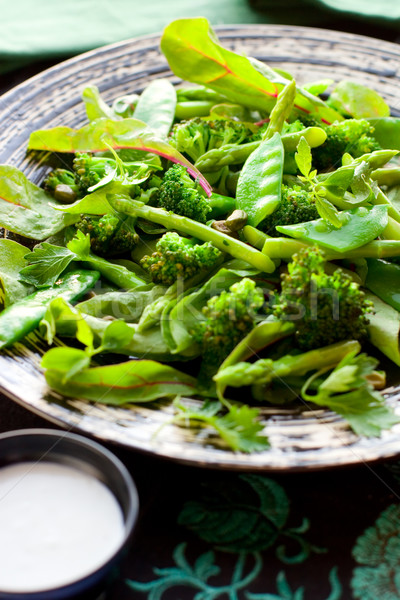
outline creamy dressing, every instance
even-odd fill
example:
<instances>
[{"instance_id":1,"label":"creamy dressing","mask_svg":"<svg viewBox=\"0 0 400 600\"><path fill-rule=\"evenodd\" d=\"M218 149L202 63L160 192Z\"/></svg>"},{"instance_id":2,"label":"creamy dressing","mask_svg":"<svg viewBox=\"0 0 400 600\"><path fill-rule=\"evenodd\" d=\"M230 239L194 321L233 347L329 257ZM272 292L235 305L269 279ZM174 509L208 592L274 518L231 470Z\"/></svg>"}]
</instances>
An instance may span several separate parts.
<instances>
[{"instance_id":1,"label":"creamy dressing","mask_svg":"<svg viewBox=\"0 0 400 600\"><path fill-rule=\"evenodd\" d=\"M26 462L0 468L0 590L10 592L42 591L71 583L93 572L111 557L121 544L124 536L124 524L122 511L114 495L106 486L94 477L71 467L51 462L30 463Z\"/></svg>"}]
</instances>

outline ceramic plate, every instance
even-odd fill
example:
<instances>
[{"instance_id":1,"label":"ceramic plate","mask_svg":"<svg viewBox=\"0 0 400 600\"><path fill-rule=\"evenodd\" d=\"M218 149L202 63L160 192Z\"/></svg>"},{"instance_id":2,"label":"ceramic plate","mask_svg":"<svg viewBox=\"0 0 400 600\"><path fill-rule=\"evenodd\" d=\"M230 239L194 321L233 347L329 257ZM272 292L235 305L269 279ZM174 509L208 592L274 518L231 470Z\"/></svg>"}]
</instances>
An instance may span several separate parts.
<instances>
[{"instance_id":1,"label":"ceramic plate","mask_svg":"<svg viewBox=\"0 0 400 600\"><path fill-rule=\"evenodd\" d=\"M207 430L185 429L167 424L173 411L167 402L140 405L127 409L95 405L76 399L64 399L48 389L39 365L45 346L39 340L16 345L0 355L0 386L4 393L34 412L61 426L75 429L104 441L115 442L129 448L194 465L239 470L288 470L319 469L386 458L400 453L400 425L385 433L379 438L359 439L338 416L325 410L262 409L266 430L271 442L271 449L260 454L246 455L231 452L215 445ZM123 42L95 50L62 63L40 74L11 90L0 99L0 162L18 166L36 184L41 181L45 169L25 155L30 131L61 125L79 127L85 122L84 106L80 99L81 89L88 84L97 85L106 100L111 101L119 95L141 91L148 82L159 77L169 77L173 83L178 83L158 49L159 36L152 36ZM233 50L251 55L293 74L300 83L327 77L337 80L349 78L377 89L386 98L396 116L400 113L400 92L398 81L400 66L400 47L383 41L339 32L297 27L256 25L218 28L218 34L223 44ZM388 367L393 381L387 391L388 401L400 412L400 370Z\"/></svg>"}]
</instances>

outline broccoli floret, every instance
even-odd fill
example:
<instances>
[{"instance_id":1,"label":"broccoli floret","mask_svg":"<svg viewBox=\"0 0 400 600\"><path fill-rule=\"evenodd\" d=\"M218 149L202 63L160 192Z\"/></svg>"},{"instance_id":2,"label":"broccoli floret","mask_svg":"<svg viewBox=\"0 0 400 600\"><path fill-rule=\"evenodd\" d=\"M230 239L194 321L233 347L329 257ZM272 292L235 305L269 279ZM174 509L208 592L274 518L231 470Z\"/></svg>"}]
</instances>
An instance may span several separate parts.
<instances>
[{"instance_id":1,"label":"broccoli floret","mask_svg":"<svg viewBox=\"0 0 400 600\"><path fill-rule=\"evenodd\" d=\"M73 166L76 176L77 183L81 192L85 194L90 187L95 185L101 181L109 172L115 169L116 165L115 160L111 158L99 157L84 153L77 153L73 162Z\"/></svg>"},{"instance_id":2,"label":"broccoli floret","mask_svg":"<svg viewBox=\"0 0 400 600\"><path fill-rule=\"evenodd\" d=\"M220 295L211 297L203 309L205 319L196 324L191 333L202 348L202 354L204 363L217 369L221 363L233 349L249 332L253 327L256 314L262 307L264 303L263 291L256 287L255 282L247 277L232 285L228 291L223 291Z\"/></svg>"},{"instance_id":3,"label":"broccoli floret","mask_svg":"<svg viewBox=\"0 0 400 600\"><path fill-rule=\"evenodd\" d=\"M362 156L364 154L380 149L380 145L372 136L374 129L368 121L363 119L346 119L346 120L334 123L326 127L327 139L322 145L313 150L313 166L319 171L340 166L343 154L348 152L355 158Z\"/></svg>"},{"instance_id":4,"label":"broccoli floret","mask_svg":"<svg viewBox=\"0 0 400 600\"><path fill-rule=\"evenodd\" d=\"M154 283L166 285L171 285L178 279L187 279L204 270L208 270L215 266L222 253L209 242L202 244L195 244L190 240L182 237L178 234L174 232L168 232L160 238L156 245L156 251L150 256L146 255L140 260L141 265L151 276Z\"/></svg>"},{"instance_id":5,"label":"broccoli floret","mask_svg":"<svg viewBox=\"0 0 400 600\"><path fill-rule=\"evenodd\" d=\"M75 180L75 174L71 171L62 168L58 168L50 172L46 177L43 183L44 189L52 195L55 199L66 203L73 202L76 198L79 192L79 188Z\"/></svg>"},{"instance_id":6,"label":"broccoli floret","mask_svg":"<svg viewBox=\"0 0 400 600\"><path fill-rule=\"evenodd\" d=\"M112 158L93 155L86 153L77 153L73 162L73 166L75 173L75 177L78 188L82 194L86 194L89 188L97 184L109 174L118 170L118 166L116 160ZM127 176L136 175L139 167L137 162L123 162L123 170ZM140 186L134 186L136 188Z\"/></svg>"},{"instance_id":7,"label":"broccoli floret","mask_svg":"<svg viewBox=\"0 0 400 600\"><path fill-rule=\"evenodd\" d=\"M221 147L226 144L239 144L250 141L257 130L257 126L250 123L228 119L221 119L209 120L198 117L176 124L173 129L169 141L176 149L185 154L194 162L206 152L212 149Z\"/></svg>"},{"instance_id":8,"label":"broccoli floret","mask_svg":"<svg viewBox=\"0 0 400 600\"><path fill-rule=\"evenodd\" d=\"M357 340L365 336L368 323L368 314L371 310L371 303L365 299L365 294L353 280L338 267L331 276L326 274L324 268L324 259L320 250L315 247L310 247L299 252L293 256L293 260L288 266L288 273L281 276L282 286L281 293L273 309L274 315L280 319L288 319L294 322L298 347L305 350L317 348L346 340Z\"/></svg>"},{"instance_id":9,"label":"broccoli floret","mask_svg":"<svg viewBox=\"0 0 400 600\"><path fill-rule=\"evenodd\" d=\"M200 192L196 182L192 180L183 166L176 164L165 172L162 184L159 189L158 201L158 205L166 210L192 219L201 223L206 223L207 214L212 210L206 197Z\"/></svg>"},{"instance_id":10,"label":"broccoli floret","mask_svg":"<svg viewBox=\"0 0 400 600\"><path fill-rule=\"evenodd\" d=\"M93 252L101 256L112 256L122 254L132 250L134 246L138 243L139 237L134 228L134 220L128 218L124 220L112 214L107 214L101 217L82 215L80 221L74 226L85 234L89 233L91 248Z\"/></svg>"},{"instance_id":11,"label":"broccoli floret","mask_svg":"<svg viewBox=\"0 0 400 600\"><path fill-rule=\"evenodd\" d=\"M278 237L283 235L275 230L277 225L288 225L306 222L319 218L319 215L314 202L308 191L298 186L290 187L283 185L281 195L281 201L276 210L261 222L257 227L272 237Z\"/></svg>"}]
</instances>

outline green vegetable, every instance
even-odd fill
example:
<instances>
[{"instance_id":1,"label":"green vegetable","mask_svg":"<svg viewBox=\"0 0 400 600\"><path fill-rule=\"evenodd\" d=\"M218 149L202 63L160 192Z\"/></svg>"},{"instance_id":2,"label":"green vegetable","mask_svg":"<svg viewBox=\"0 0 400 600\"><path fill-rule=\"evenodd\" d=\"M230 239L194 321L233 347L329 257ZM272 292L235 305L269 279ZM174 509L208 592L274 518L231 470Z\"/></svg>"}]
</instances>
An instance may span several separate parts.
<instances>
[{"instance_id":1,"label":"green vegetable","mask_svg":"<svg viewBox=\"0 0 400 600\"><path fill-rule=\"evenodd\" d=\"M216 266L223 254L208 242L204 244L195 244L189 240L181 237L177 233L169 232L162 236L156 245L156 251L150 256L144 256L141 260L141 265L151 276L153 282L165 285L171 285L178 279L188 279L200 272L209 270Z\"/></svg>"},{"instance_id":2,"label":"green vegetable","mask_svg":"<svg viewBox=\"0 0 400 600\"><path fill-rule=\"evenodd\" d=\"M29 181L23 173L13 166L0 165L0 226L13 232L37 240L42 240L55 234L76 221L76 216L61 213L49 202L50 198L46 192Z\"/></svg>"},{"instance_id":3,"label":"green vegetable","mask_svg":"<svg viewBox=\"0 0 400 600\"><path fill-rule=\"evenodd\" d=\"M174 120L176 103L176 94L175 89L168 79L155 79L145 89L140 96L136 105L134 113L135 119L141 120L149 126L160 139L166 138L168 135Z\"/></svg>"},{"instance_id":4,"label":"green vegetable","mask_svg":"<svg viewBox=\"0 0 400 600\"><path fill-rule=\"evenodd\" d=\"M158 139L150 128L141 121L131 118L116 121L104 118L96 120L78 130L63 126L45 130L39 130L32 133L28 143L28 149L35 150L72 153L81 152L97 152L108 151L110 147L116 150L131 149L154 153L186 167L189 173L197 180L209 196L211 192L209 184L197 169L175 149L165 141Z\"/></svg>"},{"instance_id":5,"label":"green vegetable","mask_svg":"<svg viewBox=\"0 0 400 600\"><path fill-rule=\"evenodd\" d=\"M275 133L272 137L263 141L260 145L249 157L245 163L239 177L237 188L236 201L238 208L245 211L248 216L248 225L256 226L264 219L275 210L280 201L281 193L281 184L283 168L284 151L279 133Z\"/></svg>"},{"instance_id":6,"label":"green vegetable","mask_svg":"<svg viewBox=\"0 0 400 600\"><path fill-rule=\"evenodd\" d=\"M132 250L139 241L139 237L135 230L135 222L131 219L123 219L113 214L109 213L99 218L91 216L83 215L80 220L75 225L79 231L90 236L90 246L94 253L99 255L108 257L123 254Z\"/></svg>"},{"instance_id":7,"label":"green vegetable","mask_svg":"<svg viewBox=\"0 0 400 600\"><path fill-rule=\"evenodd\" d=\"M351 341L344 341L296 355L287 355L276 360L268 359L260 359L253 363L239 362L233 365L223 368L214 376L214 380L220 385L235 387L240 387L254 385L262 385L269 384L273 379L291 376L302 376L312 371L319 370L327 367L331 368L339 363L348 353L359 352L361 347L359 343L353 340Z\"/></svg>"},{"instance_id":8,"label":"green vegetable","mask_svg":"<svg viewBox=\"0 0 400 600\"><path fill-rule=\"evenodd\" d=\"M382 300L400 312L400 266L383 260L369 259L368 262L368 270L365 283L365 287L371 291Z\"/></svg>"},{"instance_id":9,"label":"green vegetable","mask_svg":"<svg viewBox=\"0 0 400 600\"><path fill-rule=\"evenodd\" d=\"M140 402L147 402L168 396L183 395L190 396L198 393L195 379L169 366L150 360L135 360L117 364L89 368L85 368L76 374L69 377L67 381L64 381L65 373L71 369L71 363L68 356L62 361L63 355L68 348L55 348L48 351L43 357L41 365L45 370L46 381L51 388L66 396L84 398L99 403L117 406ZM74 360L82 359L83 354L74 356ZM86 354L81 349L80 353Z\"/></svg>"},{"instance_id":10,"label":"green vegetable","mask_svg":"<svg viewBox=\"0 0 400 600\"><path fill-rule=\"evenodd\" d=\"M311 394L307 393L307 389L312 381L321 374L319 372L307 381L301 390L303 399L329 408L342 416L357 434L369 437L374 436L379 436L384 429L388 429L400 421L392 409L385 405L383 396L372 387L367 378L373 374L378 362L377 360L364 354L356 356L356 352L351 352L346 355L329 375L319 385L316 393Z\"/></svg>"},{"instance_id":11,"label":"green vegetable","mask_svg":"<svg viewBox=\"0 0 400 600\"><path fill-rule=\"evenodd\" d=\"M269 235L275 237L280 236L276 226L284 226L311 221L318 218L318 212L312 195L305 189L298 186L290 187L282 185L280 202L276 209L261 222L258 227L264 231ZM260 241L262 250L263 245Z\"/></svg>"},{"instance_id":12,"label":"green vegetable","mask_svg":"<svg viewBox=\"0 0 400 600\"><path fill-rule=\"evenodd\" d=\"M373 132L373 136L382 148L388 148L396 150L400 150L400 118L387 116L385 117L377 117L369 118L368 120L374 130Z\"/></svg>"},{"instance_id":13,"label":"green vegetable","mask_svg":"<svg viewBox=\"0 0 400 600\"><path fill-rule=\"evenodd\" d=\"M32 286L20 280L20 273L26 264L25 257L27 253L27 248L10 239L0 239L0 304L1 308L5 308L20 300L34 291Z\"/></svg>"},{"instance_id":14,"label":"green vegetable","mask_svg":"<svg viewBox=\"0 0 400 600\"><path fill-rule=\"evenodd\" d=\"M206 173L220 170L222 167L232 165L242 165L249 157L261 144L261 139L256 141L240 144L227 144L219 148L212 149L207 152L197 160L195 165L201 172ZM301 138L304 137L311 148L321 145L326 139L326 133L321 127L310 127L304 128L299 132L286 134L281 136L283 146L286 153L295 151Z\"/></svg>"},{"instance_id":15,"label":"green vegetable","mask_svg":"<svg viewBox=\"0 0 400 600\"><path fill-rule=\"evenodd\" d=\"M296 338L298 346L303 349L312 349L349 339L359 339L366 336L366 327L368 323L368 313L372 311L370 305L365 299L365 294L353 280L338 267L332 275L325 273L323 256L317 248L308 248L294 255L292 261L288 266L288 273L281 276L282 281L281 292L273 309L273 313L278 319L289 320L294 323L296 331Z\"/></svg>"},{"instance_id":16,"label":"green vegetable","mask_svg":"<svg viewBox=\"0 0 400 600\"><path fill-rule=\"evenodd\" d=\"M369 209L362 207L347 211L343 211L337 214L341 224L340 230L323 219L319 219L309 222L283 226L283 225L276 226L277 231L284 234L310 242L337 252L346 253L369 243L381 234L387 225L388 221L387 208L385 205L377 205Z\"/></svg>"},{"instance_id":17,"label":"green vegetable","mask_svg":"<svg viewBox=\"0 0 400 600\"><path fill-rule=\"evenodd\" d=\"M161 41L161 48L173 72L184 80L205 85L215 91L223 94L232 101L248 107L270 112L274 106L280 90L288 83L287 79L266 65L252 58L247 58L224 48L219 43L216 35L204 17L190 19L179 19L172 22L165 28ZM340 114L326 105L323 101L300 88L295 99L295 109L315 113L321 119L331 122L342 118Z\"/></svg>"},{"instance_id":18,"label":"green vegetable","mask_svg":"<svg viewBox=\"0 0 400 600\"><path fill-rule=\"evenodd\" d=\"M360 157L366 154L380 149L380 145L373 136L374 129L370 122L364 119L348 119L330 125L325 128L327 138L324 143L314 150L313 155L313 165L318 171L340 167L342 163L342 157L345 153L349 153L354 157Z\"/></svg>"},{"instance_id":19,"label":"green vegetable","mask_svg":"<svg viewBox=\"0 0 400 600\"><path fill-rule=\"evenodd\" d=\"M180 232L199 239L205 242L210 242L218 249L229 254L234 257L245 261L261 271L272 272L275 270L275 265L269 258L257 250L238 240L217 231L205 225L192 220L188 218L171 213L161 209L142 204L133 200L119 196L111 196L107 198L116 211L121 212L128 215L146 219L150 221L164 226L168 229L175 229Z\"/></svg>"},{"instance_id":20,"label":"green vegetable","mask_svg":"<svg viewBox=\"0 0 400 600\"><path fill-rule=\"evenodd\" d=\"M72 203L76 198L79 192L79 187L75 180L75 175L73 172L66 169L59 168L50 172L46 177L43 183L44 190L49 193L58 201L64 203Z\"/></svg>"},{"instance_id":21,"label":"green vegetable","mask_svg":"<svg viewBox=\"0 0 400 600\"><path fill-rule=\"evenodd\" d=\"M75 180L80 194L85 194L111 182L115 182L119 184L122 189L134 190L137 185L147 180L153 170L159 168L157 164L150 164L143 162L131 161L133 162L124 162L116 155L112 158L83 153L77 153L74 159L73 164L75 175Z\"/></svg>"},{"instance_id":22,"label":"green vegetable","mask_svg":"<svg viewBox=\"0 0 400 600\"><path fill-rule=\"evenodd\" d=\"M206 197L200 193L195 182L189 177L185 168L177 164L167 170L165 174L159 190L158 203L160 207L179 215L185 216L201 223L205 223L207 219L207 214L210 212L211 208Z\"/></svg>"},{"instance_id":23,"label":"green vegetable","mask_svg":"<svg viewBox=\"0 0 400 600\"><path fill-rule=\"evenodd\" d=\"M180 399L174 402L175 407L179 412L173 417L173 422L179 425L185 426L190 425L206 427L214 429L231 450L248 453L261 451L267 449L269 446L268 438L261 434L264 426L258 421L259 411L257 408L251 408L246 405L239 406L235 405L231 405L225 409L225 414L221 414L225 408L217 401L208 401L202 407L198 409L185 405Z\"/></svg>"},{"instance_id":24,"label":"green vegetable","mask_svg":"<svg viewBox=\"0 0 400 600\"><path fill-rule=\"evenodd\" d=\"M270 114L268 125L264 135L262 137L263 140L272 138L277 133L281 134L285 123L289 118L293 108L296 94L296 84L294 79L286 84L284 88L280 91L275 104Z\"/></svg>"},{"instance_id":25,"label":"green vegetable","mask_svg":"<svg viewBox=\"0 0 400 600\"><path fill-rule=\"evenodd\" d=\"M93 85L85 87L82 93L82 99L85 103L86 113L90 122L99 118L117 119L121 118L114 111L102 98L97 87Z\"/></svg>"},{"instance_id":26,"label":"green vegetable","mask_svg":"<svg viewBox=\"0 0 400 600\"><path fill-rule=\"evenodd\" d=\"M365 245L345 253L341 253L328 250L322 252L325 260L355 259L366 258L387 258L400 256L400 240L375 240ZM290 260L295 253L311 246L309 244L296 239L284 238L266 238L262 251L264 253L272 259L277 259Z\"/></svg>"},{"instance_id":27,"label":"green vegetable","mask_svg":"<svg viewBox=\"0 0 400 600\"><path fill-rule=\"evenodd\" d=\"M224 118L213 119L195 118L178 123L174 126L169 139L170 143L180 152L186 154L194 163L201 158L205 153L217 148L223 147L227 144L242 144L249 141L254 137L258 127L250 123Z\"/></svg>"},{"instance_id":28,"label":"green vegetable","mask_svg":"<svg viewBox=\"0 0 400 600\"><path fill-rule=\"evenodd\" d=\"M399 344L400 322L400 313L394 308L373 294L368 294L367 297L372 303L375 311L369 315L368 335L370 342L398 366L400 366L400 349Z\"/></svg>"},{"instance_id":29,"label":"green vegetable","mask_svg":"<svg viewBox=\"0 0 400 600\"><path fill-rule=\"evenodd\" d=\"M192 334L195 341L201 346L203 361L207 367L211 367L215 370L239 342L254 326L255 315L260 310L264 303L264 297L262 291L256 288L255 282L245 277L239 282L231 286L228 291L223 291L220 295L211 297L203 309L204 319L193 327Z\"/></svg>"},{"instance_id":30,"label":"green vegetable","mask_svg":"<svg viewBox=\"0 0 400 600\"><path fill-rule=\"evenodd\" d=\"M293 334L295 329L293 323L286 321L279 321L270 319L257 324L235 347L232 351L222 363L219 368L218 373L223 371L227 368L246 360L253 356L257 356L258 352ZM217 395L222 398L226 388L230 384L226 381L220 381L217 376Z\"/></svg>"},{"instance_id":31,"label":"green vegetable","mask_svg":"<svg viewBox=\"0 0 400 600\"><path fill-rule=\"evenodd\" d=\"M76 237L69 242L66 248L44 242L30 254L27 256L28 264L21 272L22 280L40 288L54 284L71 262L76 261L82 261L92 268L99 272L110 281L122 288L131 289L147 283L122 265L112 263L90 252L90 237L78 230Z\"/></svg>"},{"instance_id":32,"label":"green vegetable","mask_svg":"<svg viewBox=\"0 0 400 600\"><path fill-rule=\"evenodd\" d=\"M54 298L59 297L63 298L68 301L76 301L85 293L94 286L99 277L99 273L95 271L76 270L68 273L58 282L53 287L46 289L37 291L13 304L0 313L0 348L11 345L23 337L36 328L46 312L47 307Z\"/></svg>"},{"instance_id":33,"label":"green vegetable","mask_svg":"<svg viewBox=\"0 0 400 600\"><path fill-rule=\"evenodd\" d=\"M299 179L303 185L307 186L310 195L310 199L314 202L319 215L329 223L339 228L343 225L339 218L337 209L326 197L326 190L319 188L315 170L311 171L312 163L312 159L310 146L304 137L301 137L294 158L300 172Z\"/></svg>"},{"instance_id":34,"label":"green vegetable","mask_svg":"<svg viewBox=\"0 0 400 600\"><path fill-rule=\"evenodd\" d=\"M390 113L390 109L382 97L375 91L359 83L352 81L340 81L330 95L329 102L331 106L343 114L346 114L357 119L362 119L374 117L388 117Z\"/></svg>"}]
</instances>

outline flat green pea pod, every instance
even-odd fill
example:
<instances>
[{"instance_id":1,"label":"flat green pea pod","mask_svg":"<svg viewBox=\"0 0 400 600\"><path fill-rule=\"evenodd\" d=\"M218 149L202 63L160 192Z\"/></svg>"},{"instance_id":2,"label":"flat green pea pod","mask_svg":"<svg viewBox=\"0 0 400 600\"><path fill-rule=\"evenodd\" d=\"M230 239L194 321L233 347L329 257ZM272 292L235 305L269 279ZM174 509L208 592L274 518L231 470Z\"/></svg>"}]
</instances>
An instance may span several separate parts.
<instances>
[{"instance_id":1,"label":"flat green pea pod","mask_svg":"<svg viewBox=\"0 0 400 600\"><path fill-rule=\"evenodd\" d=\"M167 137L171 128L175 116L176 100L176 93L172 84L166 79L157 79L150 83L141 94L137 103L134 113L135 118L144 122L153 130L156 135L163 139Z\"/></svg>"},{"instance_id":2,"label":"flat green pea pod","mask_svg":"<svg viewBox=\"0 0 400 600\"><path fill-rule=\"evenodd\" d=\"M218 148L210 150L204 154L196 161L195 165L201 172L208 173L218 171L225 166L243 164L247 159L261 144L261 139L256 141L243 144L226 144ZM299 132L282 135L282 141L285 152L294 152L302 136L305 138L311 149L322 145L325 141L327 136L325 131L319 127L309 127Z\"/></svg>"},{"instance_id":3,"label":"flat green pea pod","mask_svg":"<svg viewBox=\"0 0 400 600\"><path fill-rule=\"evenodd\" d=\"M11 345L35 329L44 316L51 301L59 296L67 301L73 301L77 300L93 287L101 274L95 271L77 270L68 273L56 284L50 288L39 290L34 293L11 305L0 314L0 348Z\"/></svg>"},{"instance_id":4,"label":"flat green pea pod","mask_svg":"<svg viewBox=\"0 0 400 600\"><path fill-rule=\"evenodd\" d=\"M310 242L337 252L345 253L356 248L366 245L382 233L388 223L388 214L387 207L383 205L377 205L369 209L365 207L358 207L351 210L338 213L339 218L342 223L342 227L338 229L324 219L318 219L309 222L286 226L277 226L276 228L279 232L294 238L298 238L304 241Z\"/></svg>"},{"instance_id":5,"label":"flat green pea pod","mask_svg":"<svg viewBox=\"0 0 400 600\"><path fill-rule=\"evenodd\" d=\"M260 145L250 156L245 163L240 174L237 186L236 198L237 208L245 211L248 216L248 224L255 227L267 216L272 213L280 202L284 157L284 151L280 135L276 132L272 137L264 141Z\"/></svg>"},{"instance_id":6,"label":"flat green pea pod","mask_svg":"<svg viewBox=\"0 0 400 600\"><path fill-rule=\"evenodd\" d=\"M365 287L374 293L382 300L400 312L400 266L383 260L375 259L368 259L368 271L365 283Z\"/></svg>"}]
</instances>

